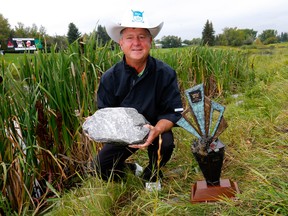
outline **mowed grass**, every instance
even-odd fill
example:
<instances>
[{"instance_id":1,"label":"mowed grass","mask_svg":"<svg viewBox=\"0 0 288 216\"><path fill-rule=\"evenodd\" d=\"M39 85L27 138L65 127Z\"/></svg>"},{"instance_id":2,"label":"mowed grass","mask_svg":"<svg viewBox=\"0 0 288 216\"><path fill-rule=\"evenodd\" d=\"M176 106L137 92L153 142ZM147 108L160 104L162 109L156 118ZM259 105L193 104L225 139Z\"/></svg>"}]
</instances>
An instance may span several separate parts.
<instances>
[{"instance_id":1,"label":"mowed grass","mask_svg":"<svg viewBox=\"0 0 288 216\"><path fill-rule=\"evenodd\" d=\"M11 63L13 63L17 64L18 62L22 60L25 54L23 53L5 53L5 55L0 55L0 59L4 60L7 65Z\"/></svg>"}]
</instances>

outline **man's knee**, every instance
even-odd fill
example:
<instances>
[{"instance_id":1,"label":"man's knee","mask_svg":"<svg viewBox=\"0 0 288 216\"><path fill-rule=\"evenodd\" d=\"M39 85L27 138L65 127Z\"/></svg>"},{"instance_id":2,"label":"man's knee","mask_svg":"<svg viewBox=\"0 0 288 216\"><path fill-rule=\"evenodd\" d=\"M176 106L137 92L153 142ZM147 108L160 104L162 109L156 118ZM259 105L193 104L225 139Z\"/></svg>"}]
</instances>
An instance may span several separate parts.
<instances>
[{"instance_id":1,"label":"man's knee","mask_svg":"<svg viewBox=\"0 0 288 216\"><path fill-rule=\"evenodd\" d=\"M171 157L172 154L175 147L173 134L172 131L169 131L162 134L160 135L158 139L156 139L152 146L151 144L148 149L150 155L150 159L154 160L155 159L157 160L158 156L159 158L158 152L160 148L161 164L166 164Z\"/></svg>"},{"instance_id":2,"label":"man's knee","mask_svg":"<svg viewBox=\"0 0 288 216\"><path fill-rule=\"evenodd\" d=\"M169 132L166 132L162 134L161 133L161 137L159 137L159 144L161 141L161 149L164 155L167 151L167 153L172 153L174 148L175 148L174 139L174 137L172 131L167 131Z\"/></svg>"},{"instance_id":3,"label":"man's knee","mask_svg":"<svg viewBox=\"0 0 288 216\"><path fill-rule=\"evenodd\" d=\"M125 160L134 152L129 149L124 147L118 147L110 144L106 144L100 151L94 160L94 167L98 176L105 180L107 180L110 178L115 178L122 177L123 175L123 171L125 167Z\"/></svg>"}]
</instances>

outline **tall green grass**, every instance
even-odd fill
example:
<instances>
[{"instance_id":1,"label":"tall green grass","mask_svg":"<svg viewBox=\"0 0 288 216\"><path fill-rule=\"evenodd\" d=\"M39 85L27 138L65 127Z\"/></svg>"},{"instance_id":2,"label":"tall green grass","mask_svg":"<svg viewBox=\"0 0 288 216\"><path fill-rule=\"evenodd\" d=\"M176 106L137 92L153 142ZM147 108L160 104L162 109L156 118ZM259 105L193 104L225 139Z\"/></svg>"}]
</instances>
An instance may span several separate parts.
<instances>
[{"instance_id":1,"label":"tall green grass","mask_svg":"<svg viewBox=\"0 0 288 216\"><path fill-rule=\"evenodd\" d=\"M88 140L81 131L81 126L85 119L96 111L95 98L99 80L102 74L115 63L123 57L119 49L111 50L109 43L104 47L99 47L93 34L91 37L82 39L71 45L68 50L56 52L56 47L52 48L51 53L25 54L19 62L7 64L2 56L1 71L2 82L0 86L1 113L0 148L0 186L1 190L0 207L1 211L24 215L32 212L36 214L42 211L50 205L51 199L60 197L65 191L76 185L89 174L88 164L101 145ZM253 78L252 73L248 67L248 59L246 55L237 51L225 50L216 50L206 47L193 47L188 49L170 50L153 50L152 55L168 63L177 71L182 92L187 88L201 82L216 86L215 92L219 95L226 91L231 91L242 83L250 82ZM138 210L143 213L156 210L159 203L157 199ZM120 200L126 197L127 193L123 195L120 188L120 194L116 194ZM164 212L171 207L161 207L160 212ZM134 205L140 205L142 201L138 200ZM137 193L129 195L137 197ZM101 205L105 205L106 201L103 201Z\"/></svg>"},{"instance_id":2,"label":"tall green grass","mask_svg":"<svg viewBox=\"0 0 288 216\"><path fill-rule=\"evenodd\" d=\"M203 46L196 46L185 49L184 48L178 49L170 49L166 51L158 50L154 50L153 55L161 59L171 65L177 72L179 80L182 90L187 89L198 83L205 83L207 94L213 97L222 95L229 92L233 92L241 90L254 81L254 73L248 60L248 52L244 51L227 48L211 48Z\"/></svg>"},{"instance_id":3,"label":"tall green grass","mask_svg":"<svg viewBox=\"0 0 288 216\"><path fill-rule=\"evenodd\" d=\"M93 152L93 144L82 135L81 128L84 118L95 112L95 96L99 78L105 69L112 65L110 60L118 59L117 52L111 53L108 46L100 49L95 42L93 37L81 43L75 42L68 50L56 53L54 48L50 54L41 53L24 55L17 68L14 63L7 66L2 59L1 76L4 80L1 84L1 129L0 133L1 151L1 180L0 185L2 189L3 196L8 198L10 204L6 202L3 208L12 209L19 214L25 214L32 206L45 205L47 197L54 196L53 191L61 192L67 187L73 186L73 177L80 173L85 174L86 164Z\"/></svg>"}]
</instances>

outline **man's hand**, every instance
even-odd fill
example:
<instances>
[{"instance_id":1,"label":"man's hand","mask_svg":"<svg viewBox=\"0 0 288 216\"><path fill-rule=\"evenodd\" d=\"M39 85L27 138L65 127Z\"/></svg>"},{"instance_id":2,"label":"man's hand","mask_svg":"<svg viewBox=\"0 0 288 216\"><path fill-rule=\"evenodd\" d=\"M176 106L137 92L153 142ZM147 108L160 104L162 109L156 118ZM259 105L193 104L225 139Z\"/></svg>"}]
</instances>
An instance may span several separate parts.
<instances>
[{"instance_id":1,"label":"man's hand","mask_svg":"<svg viewBox=\"0 0 288 216\"><path fill-rule=\"evenodd\" d=\"M156 138L162 133L168 131L172 128L174 124L170 121L165 119L161 119L154 127L151 125L144 125L144 126L149 128L150 130L148 137L145 143L143 144L137 144L129 145L129 147L134 148L145 149L150 145L152 144L155 139Z\"/></svg>"},{"instance_id":2,"label":"man's hand","mask_svg":"<svg viewBox=\"0 0 288 216\"><path fill-rule=\"evenodd\" d=\"M146 127L150 129L150 131L148 135L148 137L145 143L143 144L137 144L129 145L129 147L133 148L146 149L154 140L160 133L159 133L156 128L151 125L144 125L144 127Z\"/></svg>"}]
</instances>

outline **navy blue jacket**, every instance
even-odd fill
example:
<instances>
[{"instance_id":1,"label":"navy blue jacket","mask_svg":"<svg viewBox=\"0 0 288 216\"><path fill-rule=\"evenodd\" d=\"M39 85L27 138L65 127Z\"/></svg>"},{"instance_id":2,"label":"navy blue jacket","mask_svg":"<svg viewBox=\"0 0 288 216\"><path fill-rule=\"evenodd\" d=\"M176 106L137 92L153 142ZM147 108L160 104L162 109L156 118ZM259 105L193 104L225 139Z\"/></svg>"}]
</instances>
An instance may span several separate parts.
<instances>
[{"instance_id":1,"label":"navy blue jacket","mask_svg":"<svg viewBox=\"0 0 288 216\"><path fill-rule=\"evenodd\" d=\"M138 77L136 70L125 63L125 55L122 61L116 64L105 72L102 76L100 82L97 94L97 101L98 109L109 107L131 107L136 109L140 113L154 126L160 119L166 119L176 123L181 117L182 107L182 103L177 81L176 72L169 66L163 62L150 56L149 57L143 75Z\"/></svg>"}]
</instances>

